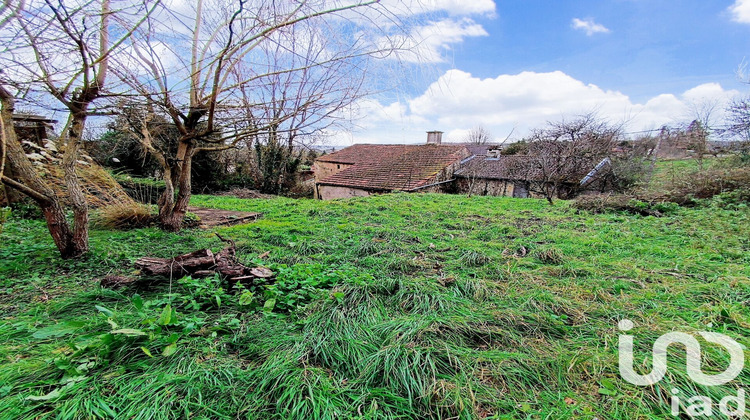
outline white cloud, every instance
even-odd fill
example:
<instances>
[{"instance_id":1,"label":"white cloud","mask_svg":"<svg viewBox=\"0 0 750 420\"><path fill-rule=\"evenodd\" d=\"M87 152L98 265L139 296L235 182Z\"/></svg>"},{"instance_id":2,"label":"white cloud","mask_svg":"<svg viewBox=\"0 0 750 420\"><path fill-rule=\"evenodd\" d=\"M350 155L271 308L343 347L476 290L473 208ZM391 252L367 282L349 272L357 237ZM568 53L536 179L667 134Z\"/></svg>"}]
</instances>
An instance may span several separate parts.
<instances>
[{"instance_id":1,"label":"white cloud","mask_svg":"<svg viewBox=\"0 0 750 420\"><path fill-rule=\"evenodd\" d=\"M750 0L736 0L734 4L728 8L732 16L732 20L741 23L750 23Z\"/></svg>"},{"instance_id":2,"label":"white cloud","mask_svg":"<svg viewBox=\"0 0 750 420\"><path fill-rule=\"evenodd\" d=\"M602 25L594 22L594 20L590 18L585 19L573 18L571 25L573 29L580 30L585 32L587 36L592 36L598 33L608 33L611 31L609 29Z\"/></svg>"},{"instance_id":3,"label":"white cloud","mask_svg":"<svg viewBox=\"0 0 750 420\"><path fill-rule=\"evenodd\" d=\"M468 128L478 124L497 127L503 126L508 128L516 126L522 131L542 125L549 120L557 119L564 115L575 115L595 111L601 114L624 114L632 105L627 97L623 93L612 91L605 91L594 85L587 85L559 71L547 73L524 72L514 75L501 75L496 78L480 79L460 70L450 70L430 86L424 94L409 102L411 113L434 119L439 126L447 129Z\"/></svg>"},{"instance_id":4,"label":"white cloud","mask_svg":"<svg viewBox=\"0 0 750 420\"><path fill-rule=\"evenodd\" d=\"M642 103L635 103L622 92L603 89L593 84L587 84L559 71L546 73L524 72L513 75L501 75L495 78L481 79L461 70L450 70L444 74L422 94L399 105L380 106L385 112L376 112L378 107L370 102L366 111L374 116L361 121L362 131L355 132L351 142L392 143L419 143L425 140L425 130L445 130L444 141L461 141L469 129L478 125L484 126L500 141L513 130L513 138L524 137L532 129L542 127L549 121L556 121L592 112L613 124L622 124L627 132L657 129L663 125L671 125L688 122L693 118L696 107L706 103L714 103L715 118L720 121L726 103L740 92L733 90L726 90L716 83L702 84L679 94L660 94Z\"/></svg>"},{"instance_id":5,"label":"white cloud","mask_svg":"<svg viewBox=\"0 0 750 420\"><path fill-rule=\"evenodd\" d=\"M427 7L433 10L444 10L455 15L480 14L495 14L495 2L492 0L473 0L469 1L463 0L422 0L421 2Z\"/></svg>"},{"instance_id":6,"label":"white cloud","mask_svg":"<svg viewBox=\"0 0 750 420\"><path fill-rule=\"evenodd\" d=\"M689 101L698 102L719 100L723 97L724 91L720 84L716 83L707 83L695 87L688 90L683 93L683 98Z\"/></svg>"},{"instance_id":7,"label":"white cloud","mask_svg":"<svg viewBox=\"0 0 750 420\"><path fill-rule=\"evenodd\" d=\"M452 49L452 45L461 43L466 37L476 37L489 35L483 27L469 18L457 19L446 18L442 20L431 22L426 25L415 27L408 36L392 37L387 39L383 38L382 43L389 46L397 45L399 49L395 57L407 62L430 63L446 62L445 54Z\"/></svg>"},{"instance_id":8,"label":"white cloud","mask_svg":"<svg viewBox=\"0 0 750 420\"><path fill-rule=\"evenodd\" d=\"M494 16L496 7L494 0L389 0L382 0L381 5L393 13L400 15L407 15L443 11L455 16L468 15L479 15Z\"/></svg>"}]
</instances>

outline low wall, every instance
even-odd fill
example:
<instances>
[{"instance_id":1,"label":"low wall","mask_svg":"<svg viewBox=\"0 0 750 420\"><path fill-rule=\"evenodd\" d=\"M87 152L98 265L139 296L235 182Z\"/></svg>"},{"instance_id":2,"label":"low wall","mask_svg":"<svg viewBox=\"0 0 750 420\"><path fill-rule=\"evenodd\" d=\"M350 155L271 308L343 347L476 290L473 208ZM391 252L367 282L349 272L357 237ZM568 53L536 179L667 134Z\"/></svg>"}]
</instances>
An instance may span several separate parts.
<instances>
[{"instance_id":1,"label":"low wall","mask_svg":"<svg viewBox=\"0 0 750 420\"><path fill-rule=\"evenodd\" d=\"M346 187L322 185L317 185L317 193L319 198L323 200L328 200L345 198L370 196L371 192L364 190Z\"/></svg>"}]
</instances>

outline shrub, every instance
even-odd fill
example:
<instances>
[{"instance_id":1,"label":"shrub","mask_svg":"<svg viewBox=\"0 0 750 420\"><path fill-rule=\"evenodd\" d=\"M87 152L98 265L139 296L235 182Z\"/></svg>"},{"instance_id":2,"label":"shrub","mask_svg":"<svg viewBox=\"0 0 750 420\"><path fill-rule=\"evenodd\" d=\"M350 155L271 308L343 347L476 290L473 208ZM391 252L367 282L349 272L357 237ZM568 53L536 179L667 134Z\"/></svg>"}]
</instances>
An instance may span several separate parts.
<instances>
[{"instance_id":1,"label":"shrub","mask_svg":"<svg viewBox=\"0 0 750 420\"><path fill-rule=\"evenodd\" d=\"M750 195L750 167L743 166L737 167L719 167L698 171L689 172L667 184L666 189L662 194L664 201L668 201L683 205L695 205L699 199L709 199L722 194L740 191L734 195L734 199L747 202Z\"/></svg>"},{"instance_id":2,"label":"shrub","mask_svg":"<svg viewBox=\"0 0 750 420\"><path fill-rule=\"evenodd\" d=\"M744 165L740 159L730 159L717 163L709 169L686 171L655 189L638 191L632 195L620 194L580 196L573 205L576 209L599 213L603 213L611 211L623 211L635 214L659 216L663 214L674 212L680 206L693 206L704 200L714 199L716 205L733 208L750 204L750 167Z\"/></svg>"},{"instance_id":3,"label":"shrub","mask_svg":"<svg viewBox=\"0 0 750 420\"><path fill-rule=\"evenodd\" d=\"M616 192L623 193L631 190L641 184L647 172L648 163L646 159L638 155L636 150L633 155L620 157L612 159L611 164L611 171L606 177L605 182L605 186Z\"/></svg>"},{"instance_id":4,"label":"shrub","mask_svg":"<svg viewBox=\"0 0 750 420\"><path fill-rule=\"evenodd\" d=\"M513 155L524 154L528 150L528 146L527 142L522 140L518 142L510 144L501 150L501 155Z\"/></svg>"}]
</instances>

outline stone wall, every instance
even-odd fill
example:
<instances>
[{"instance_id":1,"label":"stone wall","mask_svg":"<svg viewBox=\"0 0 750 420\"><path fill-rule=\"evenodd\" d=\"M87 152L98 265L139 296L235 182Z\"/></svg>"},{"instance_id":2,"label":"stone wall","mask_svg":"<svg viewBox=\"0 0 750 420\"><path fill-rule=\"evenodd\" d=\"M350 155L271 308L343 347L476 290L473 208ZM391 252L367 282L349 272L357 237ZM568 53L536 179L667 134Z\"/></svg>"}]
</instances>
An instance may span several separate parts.
<instances>
[{"instance_id":1,"label":"stone wall","mask_svg":"<svg viewBox=\"0 0 750 420\"><path fill-rule=\"evenodd\" d=\"M457 192L461 194L468 194L482 196L507 196L512 197L514 193L514 182L505 180L481 179L459 178L457 181Z\"/></svg>"},{"instance_id":2,"label":"stone wall","mask_svg":"<svg viewBox=\"0 0 750 420\"><path fill-rule=\"evenodd\" d=\"M351 166L350 164L316 161L313 166L312 169L314 173L314 180L315 186L322 180ZM314 198L317 199L323 199L319 194L319 189L315 187Z\"/></svg>"},{"instance_id":3,"label":"stone wall","mask_svg":"<svg viewBox=\"0 0 750 420\"><path fill-rule=\"evenodd\" d=\"M371 192L364 190L346 187L322 185L316 185L316 198L327 200L357 197L366 197L372 195Z\"/></svg>"}]
</instances>

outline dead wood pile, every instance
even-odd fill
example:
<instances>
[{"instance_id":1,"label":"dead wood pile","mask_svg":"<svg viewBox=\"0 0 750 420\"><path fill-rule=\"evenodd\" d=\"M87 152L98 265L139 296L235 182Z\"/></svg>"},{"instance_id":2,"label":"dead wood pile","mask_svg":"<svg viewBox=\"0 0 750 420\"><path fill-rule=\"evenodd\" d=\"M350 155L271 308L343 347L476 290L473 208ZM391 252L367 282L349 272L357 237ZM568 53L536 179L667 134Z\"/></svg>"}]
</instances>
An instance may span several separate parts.
<instances>
[{"instance_id":1,"label":"dead wood pile","mask_svg":"<svg viewBox=\"0 0 750 420\"><path fill-rule=\"evenodd\" d=\"M178 279L188 275L194 278L203 278L212 276L218 273L222 279L227 280L230 288L238 282L248 285L253 283L257 279L271 279L275 275L270 269L263 267L248 267L239 262L236 257L236 247L234 242L220 237L224 241L231 244L219 252L214 254L210 249L202 249L171 258L143 257L135 261L135 266L143 276L152 277L161 277L167 279ZM117 287L136 282L138 280L119 276L108 276L101 280L102 287Z\"/></svg>"}]
</instances>

